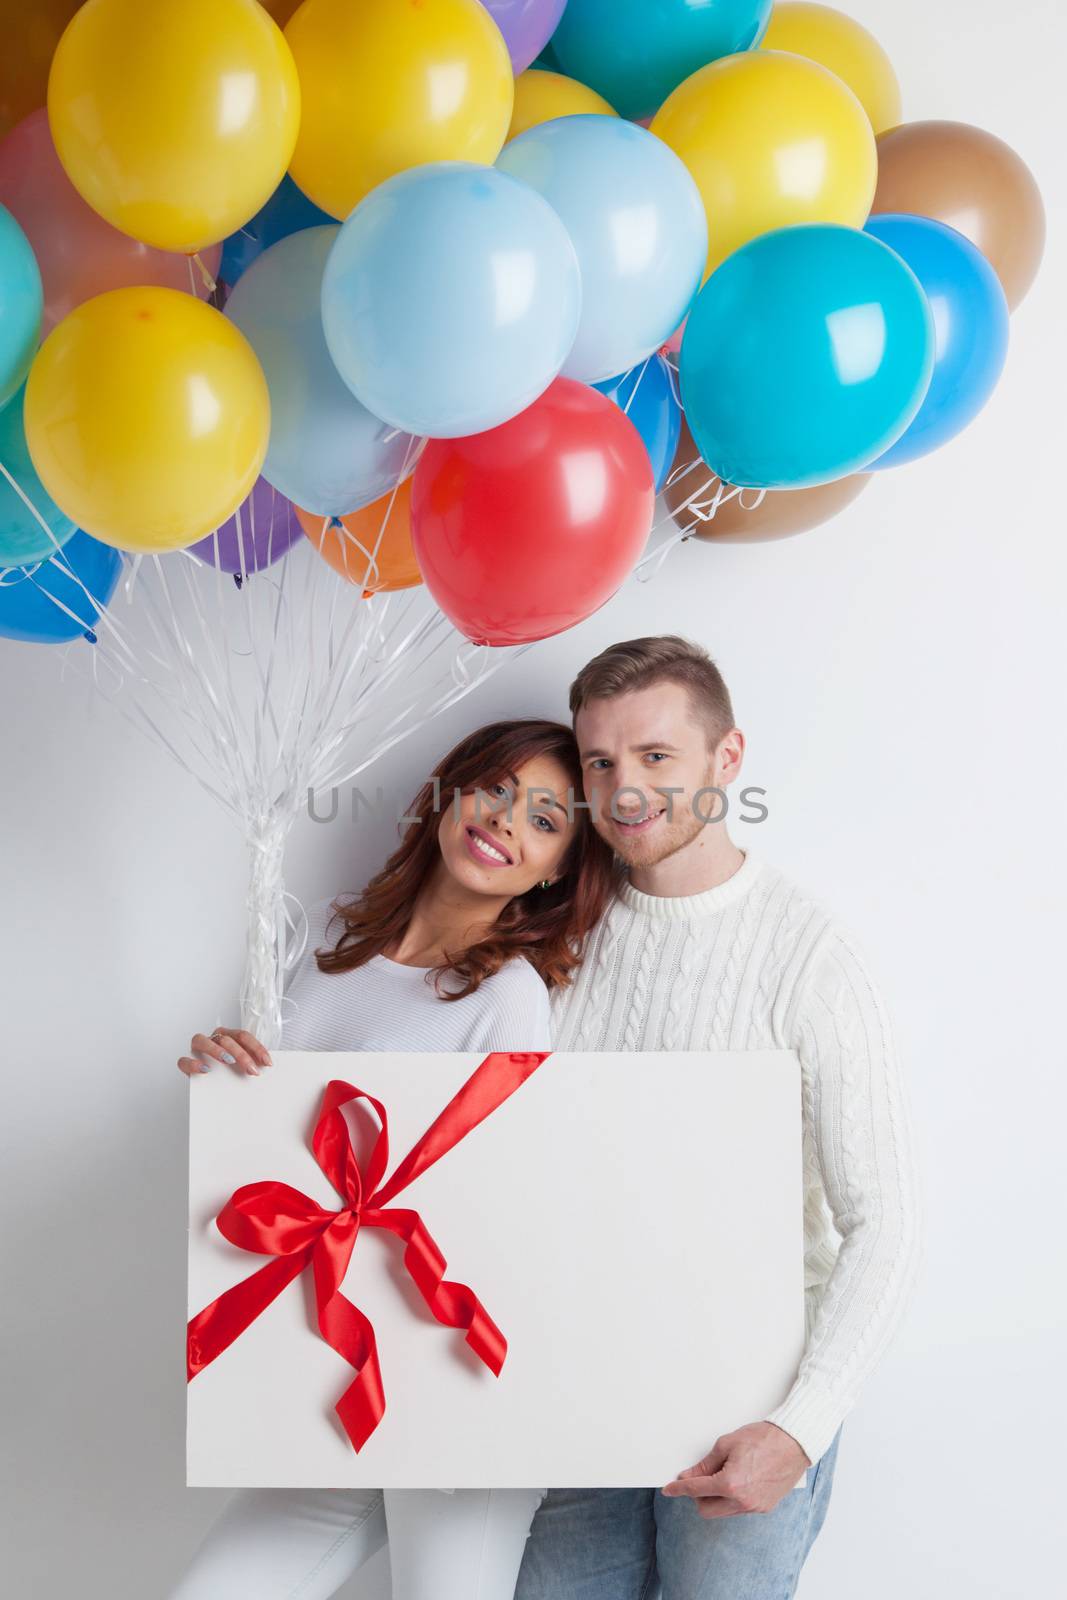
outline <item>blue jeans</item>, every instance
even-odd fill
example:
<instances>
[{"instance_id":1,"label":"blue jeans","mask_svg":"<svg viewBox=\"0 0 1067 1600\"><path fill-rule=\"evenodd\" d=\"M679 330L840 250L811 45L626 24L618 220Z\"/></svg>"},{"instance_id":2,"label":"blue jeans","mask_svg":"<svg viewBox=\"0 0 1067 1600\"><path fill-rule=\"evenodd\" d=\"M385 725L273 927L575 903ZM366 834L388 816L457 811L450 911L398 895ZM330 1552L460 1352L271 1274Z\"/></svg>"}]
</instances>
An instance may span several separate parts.
<instances>
[{"instance_id":1,"label":"blue jeans","mask_svg":"<svg viewBox=\"0 0 1067 1600\"><path fill-rule=\"evenodd\" d=\"M825 1454L806 1471L804 1483L786 1494L772 1511L704 1520L690 1499L663 1496L657 1489L551 1489L537 1510L521 1567L514 1600L655 1600L657 1571L663 1600L792 1600L803 1564L826 1516L841 1431L840 1426Z\"/></svg>"}]
</instances>

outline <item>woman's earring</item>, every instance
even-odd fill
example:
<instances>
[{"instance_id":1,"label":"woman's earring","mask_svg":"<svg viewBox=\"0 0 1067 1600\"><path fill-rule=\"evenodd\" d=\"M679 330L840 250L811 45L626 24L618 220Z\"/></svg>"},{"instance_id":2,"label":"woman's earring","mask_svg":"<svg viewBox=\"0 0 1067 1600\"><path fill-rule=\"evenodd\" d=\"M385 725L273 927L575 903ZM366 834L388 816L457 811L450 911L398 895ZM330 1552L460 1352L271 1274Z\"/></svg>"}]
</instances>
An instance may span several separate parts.
<instances>
[{"instance_id":1,"label":"woman's earring","mask_svg":"<svg viewBox=\"0 0 1067 1600\"><path fill-rule=\"evenodd\" d=\"M551 887L550 880L546 879L542 879L540 883L540 888L545 891Z\"/></svg>"}]
</instances>

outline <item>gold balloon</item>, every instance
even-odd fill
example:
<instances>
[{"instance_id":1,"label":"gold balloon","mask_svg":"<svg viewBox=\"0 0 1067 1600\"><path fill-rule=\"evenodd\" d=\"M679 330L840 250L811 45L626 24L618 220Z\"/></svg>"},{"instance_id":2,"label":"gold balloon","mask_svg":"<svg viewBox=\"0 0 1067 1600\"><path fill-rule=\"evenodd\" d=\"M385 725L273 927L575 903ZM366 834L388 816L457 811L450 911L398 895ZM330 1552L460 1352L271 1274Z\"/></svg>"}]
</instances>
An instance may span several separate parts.
<instances>
[{"instance_id":1,"label":"gold balloon","mask_svg":"<svg viewBox=\"0 0 1067 1600\"><path fill-rule=\"evenodd\" d=\"M901 115L900 87L890 59L876 38L854 18L829 6L801 0L786 0L776 4L760 48L792 52L827 67L852 89L866 111L876 134L899 123Z\"/></svg>"},{"instance_id":2,"label":"gold balloon","mask_svg":"<svg viewBox=\"0 0 1067 1600\"><path fill-rule=\"evenodd\" d=\"M825 221L860 228L867 219L877 177L877 156L872 125L855 95L841 79L817 63L786 52L754 50L717 60L693 73L669 96L652 121L651 131L669 145L687 166L704 201L709 233L708 274L736 249L761 234L794 224Z\"/></svg>"},{"instance_id":3,"label":"gold balloon","mask_svg":"<svg viewBox=\"0 0 1067 1600\"><path fill-rule=\"evenodd\" d=\"M30 456L45 488L68 517L98 540L124 550L159 553L185 547L223 524L248 495L259 474L269 439L270 411L266 380L250 344L231 322L193 296L169 288L137 287L113 290L82 303L53 330L36 356L26 388L25 429Z\"/></svg>"},{"instance_id":4,"label":"gold balloon","mask_svg":"<svg viewBox=\"0 0 1067 1600\"><path fill-rule=\"evenodd\" d=\"M903 212L934 218L964 234L991 263L1001 282L1011 310L1025 297L1035 277L1043 255L1046 231L1045 212L1040 190L1029 167L1010 146L986 130L954 121L929 120L905 123L881 135L878 141L879 174L872 212L879 213Z\"/></svg>"},{"instance_id":5,"label":"gold balloon","mask_svg":"<svg viewBox=\"0 0 1067 1600\"><path fill-rule=\"evenodd\" d=\"M296 68L283 35L261 6L242 0L90 0L73 18L56 51L49 79L48 114L56 151L72 183L88 204L117 229L155 248L191 254L228 237L258 212L283 178L294 146L300 117L300 94Z\"/></svg>"},{"instance_id":6,"label":"gold balloon","mask_svg":"<svg viewBox=\"0 0 1067 1600\"><path fill-rule=\"evenodd\" d=\"M720 480L700 457L687 425L684 421L671 475L663 493L677 527L701 540L739 543L769 541L805 532L823 524L854 501L868 485L873 474L856 474L811 488L767 491L757 503L758 492L747 488L720 501L712 515L708 516Z\"/></svg>"},{"instance_id":7,"label":"gold balloon","mask_svg":"<svg viewBox=\"0 0 1067 1600\"><path fill-rule=\"evenodd\" d=\"M558 73L531 67L515 79L514 108L508 135L508 141L530 128L561 117L582 114L618 115L612 106L592 89L574 79Z\"/></svg>"},{"instance_id":8,"label":"gold balloon","mask_svg":"<svg viewBox=\"0 0 1067 1600\"><path fill-rule=\"evenodd\" d=\"M407 168L441 160L493 164L505 141L513 109L514 77L504 36L479 0L305 0L286 27L285 35L297 64L302 90L302 119L290 176L317 206L343 220L371 189Z\"/></svg>"}]
</instances>

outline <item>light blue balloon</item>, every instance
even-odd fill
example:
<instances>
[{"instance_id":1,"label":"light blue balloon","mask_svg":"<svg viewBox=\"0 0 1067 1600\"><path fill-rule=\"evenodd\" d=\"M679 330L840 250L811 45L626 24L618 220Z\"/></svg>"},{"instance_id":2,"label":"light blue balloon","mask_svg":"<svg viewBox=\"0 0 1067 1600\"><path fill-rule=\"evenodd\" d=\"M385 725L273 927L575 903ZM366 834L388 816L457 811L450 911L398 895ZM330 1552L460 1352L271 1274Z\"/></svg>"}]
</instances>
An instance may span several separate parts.
<instances>
[{"instance_id":1,"label":"light blue balloon","mask_svg":"<svg viewBox=\"0 0 1067 1600\"><path fill-rule=\"evenodd\" d=\"M870 471L907 463L935 450L962 431L988 401L1006 361L1009 333L1009 310L1001 283L990 263L966 237L940 221L914 215L886 214L869 218L865 231L897 252L917 276L932 309L935 333L935 363L930 385L919 411L905 432L889 450L868 465Z\"/></svg>"},{"instance_id":2,"label":"light blue balloon","mask_svg":"<svg viewBox=\"0 0 1067 1600\"><path fill-rule=\"evenodd\" d=\"M342 226L324 274L322 304L326 343L343 380L362 403L396 427L428 437L460 437L489 429L527 409L558 375L571 350L579 324L582 294L578 262L569 235L552 207L529 186L494 168L463 162L438 162L409 169L382 183L361 201Z\"/></svg>"},{"instance_id":3,"label":"light blue balloon","mask_svg":"<svg viewBox=\"0 0 1067 1600\"><path fill-rule=\"evenodd\" d=\"M416 464L418 444L366 409L341 380L328 352L322 327L321 302L324 268L341 228L337 224L302 230L272 245L248 267L226 302L225 314L252 344L266 375L271 405L270 441L261 476L301 509L323 516L343 516L385 495Z\"/></svg>"},{"instance_id":4,"label":"light blue balloon","mask_svg":"<svg viewBox=\"0 0 1067 1600\"><path fill-rule=\"evenodd\" d=\"M669 476L679 442L682 414L675 392L675 379L664 357L655 355L622 375L594 385L624 412L637 429L649 454L657 495Z\"/></svg>"},{"instance_id":5,"label":"light blue balloon","mask_svg":"<svg viewBox=\"0 0 1067 1600\"><path fill-rule=\"evenodd\" d=\"M42 281L34 253L25 234L10 212L0 204L0 407L5 407L26 379L38 345L43 313L43 294Z\"/></svg>"},{"instance_id":6,"label":"light blue balloon","mask_svg":"<svg viewBox=\"0 0 1067 1600\"><path fill-rule=\"evenodd\" d=\"M934 334L931 309L914 273L894 251L863 231L831 224L803 224L766 233L738 249L712 273L694 303L683 337L680 367L682 403L700 455L725 482L744 487L787 489L824 484L862 469L896 442L917 412L928 389L933 366Z\"/></svg>"},{"instance_id":7,"label":"light blue balloon","mask_svg":"<svg viewBox=\"0 0 1067 1600\"><path fill-rule=\"evenodd\" d=\"M712 61L754 47L765 32L772 12L772 0L570 0L550 43L558 71L593 87L623 117L641 119L652 115L674 89L699 68Z\"/></svg>"},{"instance_id":8,"label":"light blue balloon","mask_svg":"<svg viewBox=\"0 0 1067 1600\"><path fill-rule=\"evenodd\" d=\"M630 369L664 344L681 322L701 284L708 248L706 213L697 187L687 168L668 146L644 129L614 116L577 115L552 120L527 130L505 146L495 165L540 192L563 221L575 246L582 278L582 314L574 345L562 368L564 375L594 384Z\"/></svg>"},{"instance_id":9,"label":"light blue balloon","mask_svg":"<svg viewBox=\"0 0 1067 1600\"><path fill-rule=\"evenodd\" d=\"M49 560L22 568L0 570L0 636L28 643L59 644L84 636L91 644L96 642L93 626L113 595L122 569L122 553L78 529L60 551Z\"/></svg>"},{"instance_id":10,"label":"light blue balloon","mask_svg":"<svg viewBox=\"0 0 1067 1600\"><path fill-rule=\"evenodd\" d=\"M47 559L73 535L76 524L65 515L48 494L35 470L27 445L24 427L24 384L0 413L0 462L7 471L0 473L0 568L18 566ZM43 519L54 538L43 528L34 511ZM7 473L18 487L13 487Z\"/></svg>"}]
</instances>

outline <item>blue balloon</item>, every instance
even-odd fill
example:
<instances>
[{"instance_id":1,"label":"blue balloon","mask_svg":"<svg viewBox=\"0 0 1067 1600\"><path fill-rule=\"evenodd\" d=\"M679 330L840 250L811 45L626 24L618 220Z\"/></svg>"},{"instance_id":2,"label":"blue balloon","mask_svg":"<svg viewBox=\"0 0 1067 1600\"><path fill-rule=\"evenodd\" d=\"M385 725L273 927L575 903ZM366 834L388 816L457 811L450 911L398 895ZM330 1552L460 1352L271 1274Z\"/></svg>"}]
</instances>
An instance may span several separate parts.
<instances>
[{"instance_id":1,"label":"blue balloon","mask_svg":"<svg viewBox=\"0 0 1067 1600\"><path fill-rule=\"evenodd\" d=\"M942 222L914 215L884 214L869 218L865 231L897 252L918 278L932 309L935 334L935 362L929 389L916 416L899 440L869 465L871 471L902 464L930 453L961 432L983 407L995 387L1006 360L1009 331L1009 310L1001 283L990 263L967 238Z\"/></svg>"},{"instance_id":2,"label":"blue balloon","mask_svg":"<svg viewBox=\"0 0 1067 1600\"><path fill-rule=\"evenodd\" d=\"M73 535L76 526L47 493L34 467L27 445L24 427L25 384L6 407L0 410L0 463L6 471L0 473L0 568L19 566L47 559ZM52 537L42 526L35 511L51 531ZM13 479L17 489L9 480L7 474Z\"/></svg>"},{"instance_id":3,"label":"blue balloon","mask_svg":"<svg viewBox=\"0 0 1067 1600\"><path fill-rule=\"evenodd\" d=\"M682 343L680 367L682 403L701 457L725 482L744 487L783 489L815 486L860 470L894 444L914 417L928 389L933 368L934 332L930 307L914 273L894 251L862 230L820 223L791 226L759 236L730 255L708 279L691 310Z\"/></svg>"},{"instance_id":4,"label":"blue balloon","mask_svg":"<svg viewBox=\"0 0 1067 1600\"><path fill-rule=\"evenodd\" d=\"M635 425L649 454L657 493L662 489L669 475L679 442L682 413L675 394L673 374L662 356L656 355L623 374L594 386L616 404Z\"/></svg>"},{"instance_id":5,"label":"blue balloon","mask_svg":"<svg viewBox=\"0 0 1067 1600\"><path fill-rule=\"evenodd\" d=\"M250 265L269 247L296 232L316 226L336 224L336 219L316 206L287 174L277 189L260 211L224 242L219 276L226 284L235 285Z\"/></svg>"},{"instance_id":6,"label":"blue balloon","mask_svg":"<svg viewBox=\"0 0 1067 1600\"><path fill-rule=\"evenodd\" d=\"M0 407L6 406L24 382L37 349L43 314L43 287L35 255L24 232L9 210L0 204Z\"/></svg>"},{"instance_id":7,"label":"blue balloon","mask_svg":"<svg viewBox=\"0 0 1067 1600\"><path fill-rule=\"evenodd\" d=\"M252 344L266 375L271 405L270 441L261 473L268 483L300 508L321 516L340 516L363 507L391 491L399 479L415 468L418 452L416 442L367 410L342 382L326 348L321 315L322 274L341 227L337 224L299 231L273 245L252 263L226 302L225 314Z\"/></svg>"},{"instance_id":8,"label":"blue balloon","mask_svg":"<svg viewBox=\"0 0 1067 1600\"><path fill-rule=\"evenodd\" d=\"M122 567L122 553L78 529L60 552L40 564L0 571L0 636L23 642L52 644L65 643L82 635L95 642L92 627L114 593Z\"/></svg>"},{"instance_id":9,"label":"blue balloon","mask_svg":"<svg viewBox=\"0 0 1067 1600\"><path fill-rule=\"evenodd\" d=\"M594 88L624 117L639 120L652 115L674 89L701 67L714 60L752 48L767 30L773 0L570 0L550 44L560 72Z\"/></svg>"},{"instance_id":10,"label":"blue balloon","mask_svg":"<svg viewBox=\"0 0 1067 1600\"><path fill-rule=\"evenodd\" d=\"M527 409L558 375L571 350L579 324L582 290L575 249L559 217L540 194L501 170L465 162L438 162L408 169L381 184L358 204L341 228L323 275L322 313L328 349L345 383L370 411L411 434L456 438L490 429Z\"/></svg>"},{"instance_id":11,"label":"blue balloon","mask_svg":"<svg viewBox=\"0 0 1067 1600\"><path fill-rule=\"evenodd\" d=\"M550 120L517 136L501 151L496 167L542 193L567 228L577 253L582 280L582 311L576 340L563 368L563 375L594 384L630 369L663 345L682 321L702 281L707 258L708 236L705 208L690 171L667 145L646 130L616 117L584 114Z\"/></svg>"}]
</instances>

